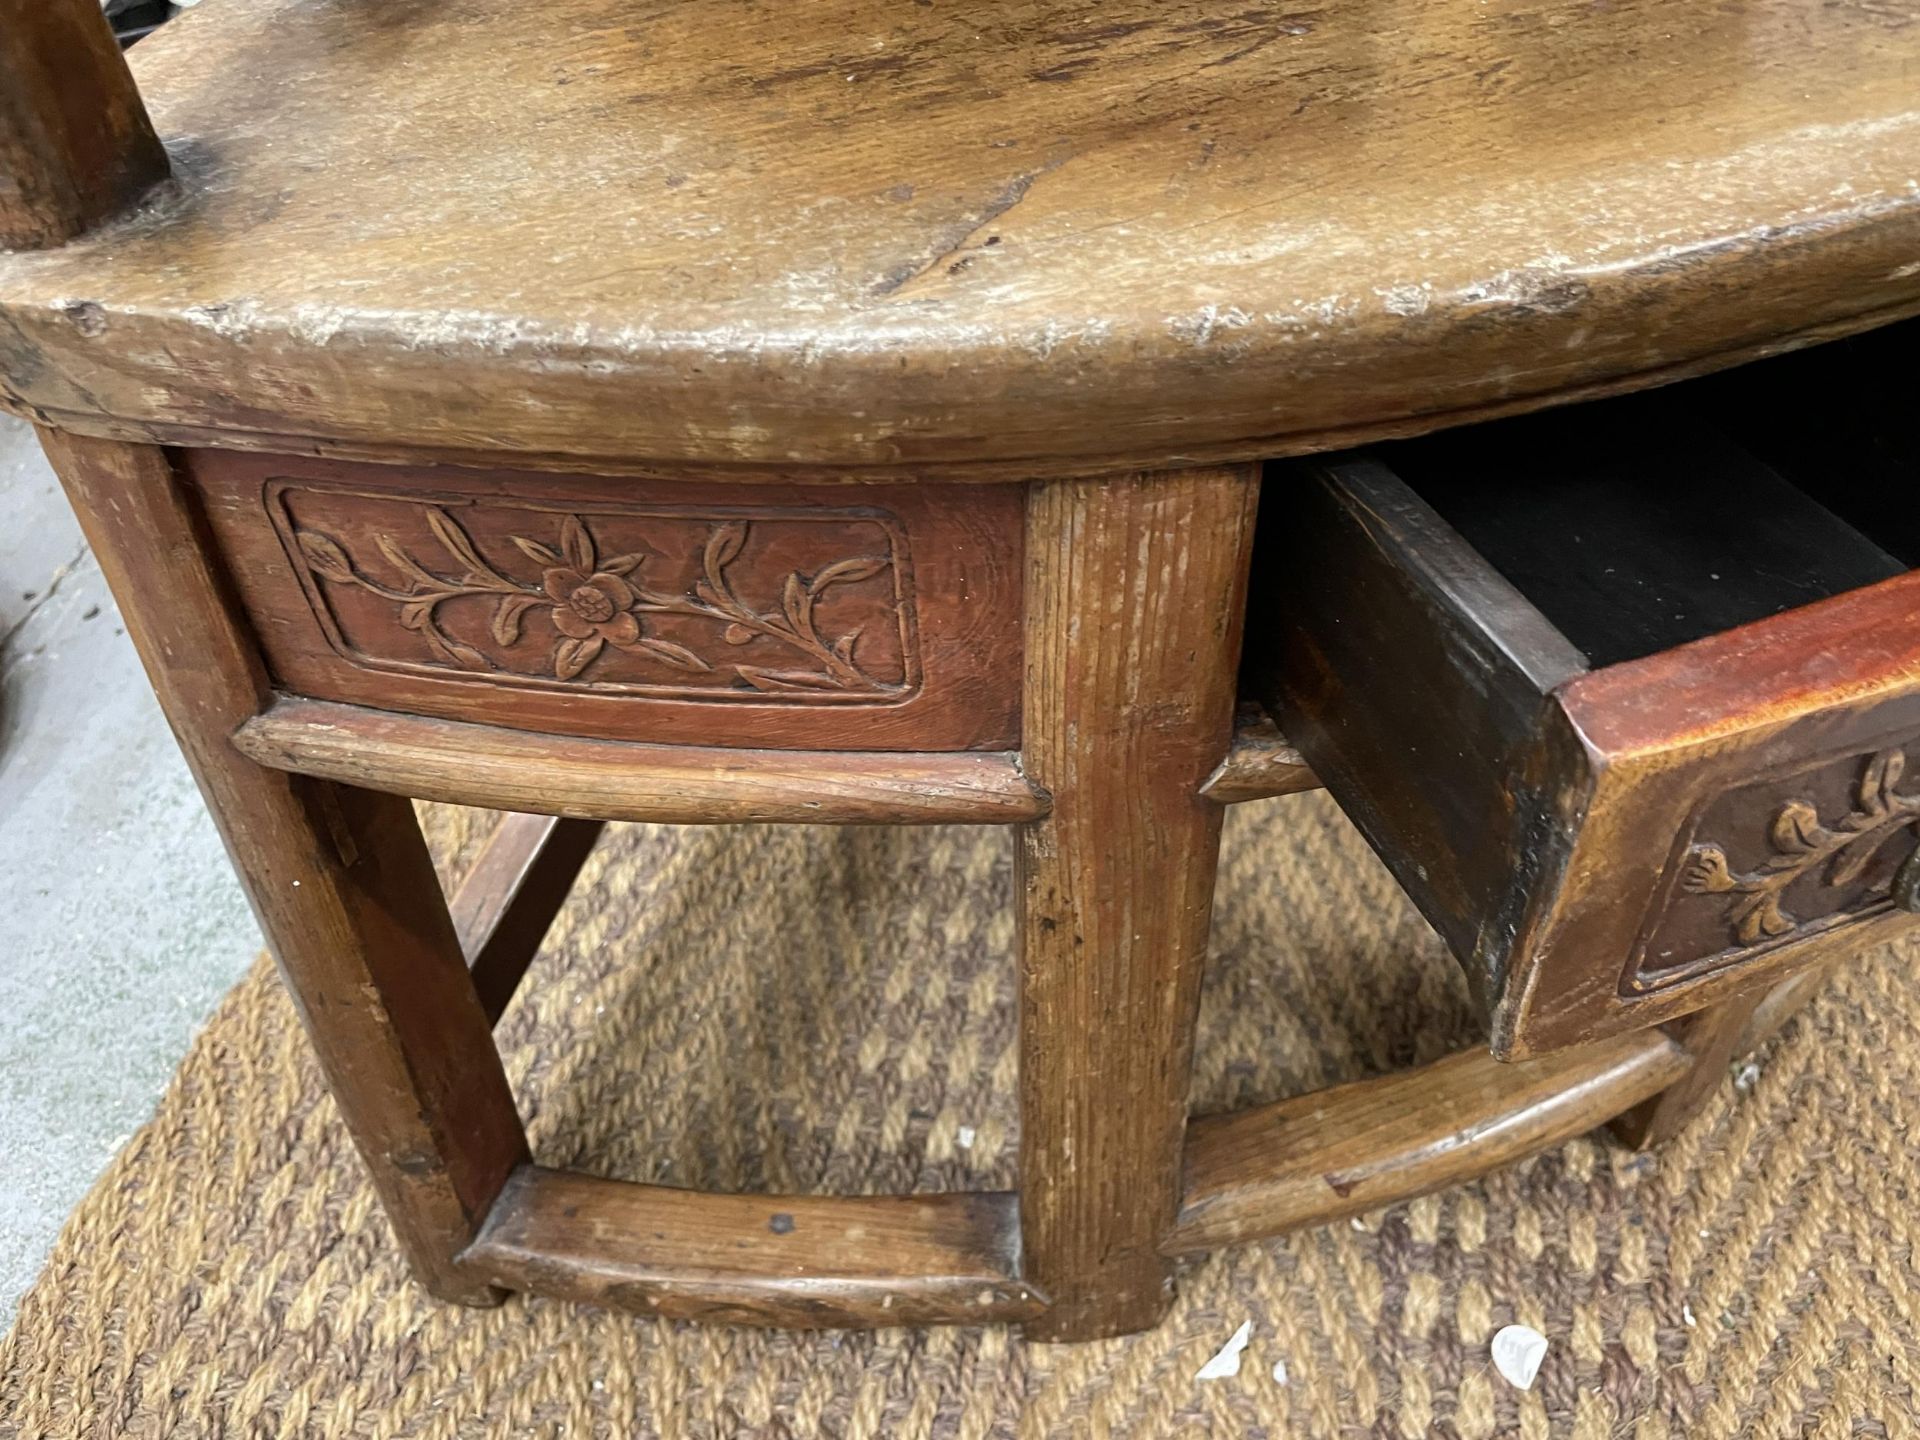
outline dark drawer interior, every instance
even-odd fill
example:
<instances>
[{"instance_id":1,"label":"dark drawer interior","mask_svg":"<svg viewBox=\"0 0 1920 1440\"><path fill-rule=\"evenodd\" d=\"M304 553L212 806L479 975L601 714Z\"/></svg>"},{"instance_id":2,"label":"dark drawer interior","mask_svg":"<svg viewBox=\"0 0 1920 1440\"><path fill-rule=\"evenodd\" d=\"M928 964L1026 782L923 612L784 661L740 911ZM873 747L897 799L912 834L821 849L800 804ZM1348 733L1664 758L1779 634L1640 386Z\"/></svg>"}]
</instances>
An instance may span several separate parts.
<instances>
[{"instance_id":1,"label":"dark drawer interior","mask_svg":"<svg viewBox=\"0 0 1920 1440\"><path fill-rule=\"evenodd\" d=\"M1920 805L1900 776L1920 741L1919 455L1899 390L1920 335L1904 326L1687 385L1270 469L1248 635L1248 681L1465 963L1488 1005L1497 1052L1526 1054L1684 1012L1907 923L1902 882L1920 883L1914 828Z\"/></svg>"},{"instance_id":2,"label":"dark drawer interior","mask_svg":"<svg viewBox=\"0 0 1920 1440\"><path fill-rule=\"evenodd\" d=\"M1627 399L1381 449L1386 465L1554 625L1595 669L1646 656L1897 575L1911 567L1710 421L1661 400ZM1542 464L1552 465L1551 483L1543 483Z\"/></svg>"}]
</instances>

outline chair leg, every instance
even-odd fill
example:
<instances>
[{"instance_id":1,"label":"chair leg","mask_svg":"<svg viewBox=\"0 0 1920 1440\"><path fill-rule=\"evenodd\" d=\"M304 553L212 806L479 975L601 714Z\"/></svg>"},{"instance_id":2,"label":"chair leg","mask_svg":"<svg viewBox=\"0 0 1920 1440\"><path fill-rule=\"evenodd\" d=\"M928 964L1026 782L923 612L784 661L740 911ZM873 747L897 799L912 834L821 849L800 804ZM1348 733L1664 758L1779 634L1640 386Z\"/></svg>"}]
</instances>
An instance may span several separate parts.
<instances>
[{"instance_id":1,"label":"chair leg","mask_svg":"<svg viewBox=\"0 0 1920 1440\"><path fill-rule=\"evenodd\" d=\"M118 601L159 699L203 791L303 1019L335 1096L415 1273L437 1296L476 1305L497 1302L498 1291L460 1271L455 1258L473 1238L511 1170L528 1158L524 1132L409 801L258 767L238 754L227 738L269 698L264 668L230 598L198 511L160 449L42 432L42 440Z\"/></svg>"},{"instance_id":2,"label":"chair leg","mask_svg":"<svg viewBox=\"0 0 1920 1440\"><path fill-rule=\"evenodd\" d=\"M1702 1111L1725 1076L1749 1023L1769 992L1761 989L1688 1017L1671 1028L1692 1058L1692 1068L1674 1084L1611 1122L1612 1133L1623 1143L1635 1149L1648 1149L1670 1140Z\"/></svg>"},{"instance_id":3,"label":"chair leg","mask_svg":"<svg viewBox=\"0 0 1920 1440\"><path fill-rule=\"evenodd\" d=\"M1230 742L1258 468L1237 468L1038 484L1030 492L1027 538L1026 661L1023 758L1028 777L1052 793L1051 815L1023 828L1018 850L1021 915L1021 1205L1024 1275L1052 1299L1048 1313L1025 1326L1030 1338L1067 1342L1148 1329L1162 1317L1172 1295L1162 1248L1179 1204L1193 1032L1209 928L1222 809L1198 793Z\"/></svg>"}]
</instances>

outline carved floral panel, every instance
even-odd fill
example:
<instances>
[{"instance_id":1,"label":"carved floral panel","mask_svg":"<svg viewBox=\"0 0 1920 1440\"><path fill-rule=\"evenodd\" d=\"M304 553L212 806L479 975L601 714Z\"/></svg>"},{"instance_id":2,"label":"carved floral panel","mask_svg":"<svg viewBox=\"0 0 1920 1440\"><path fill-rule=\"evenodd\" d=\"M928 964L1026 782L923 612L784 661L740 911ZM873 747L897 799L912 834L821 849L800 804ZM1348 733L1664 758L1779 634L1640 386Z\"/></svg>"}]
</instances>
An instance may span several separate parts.
<instances>
[{"instance_id":1,"label":"carved floral panel","mask_svg":"<svg viewBox=\"0 0 1920 1440\"><path fill-rule=\"evenodd\" d=\"M1637 990L1656 988L1900 906L1912 911L1920 902L1920 787L1904 779L1910 746L1894 745L1813 765L1794 773L1733 788L1703 805L1685 830L1662 891L1665 902L1639 949L1628 983Z\"/></svg>"},{"instance_id":2,"label":"carved floral panel","mask_svg":"<svg viewBox=\"0 0 1920 1440\"><path fill-rule=\"evenodd\" d=\"M330 644L353 663L376 669L464 676L520 686L803 705L895 703L913 693L919 681L907 546L900 526L877 509L566 507L507 500L353 492L280 482L269 491L276 527Z\"/></svg>"}]
</instances>

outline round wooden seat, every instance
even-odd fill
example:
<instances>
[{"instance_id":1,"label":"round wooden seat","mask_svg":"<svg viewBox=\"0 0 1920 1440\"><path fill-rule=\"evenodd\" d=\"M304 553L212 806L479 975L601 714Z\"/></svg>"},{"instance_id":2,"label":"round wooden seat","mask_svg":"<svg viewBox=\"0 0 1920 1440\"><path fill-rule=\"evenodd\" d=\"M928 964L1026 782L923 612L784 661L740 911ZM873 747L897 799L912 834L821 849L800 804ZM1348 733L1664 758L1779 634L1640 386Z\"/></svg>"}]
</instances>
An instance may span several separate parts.
<instances>
[{"instance_id":1,"label":"round wooden seat","mask_svg":"<svg viewBox=\"0 0 1920 1440\"><path fill-rule=\"evenodd\" d=\"M484 0L356 5L212 0L135 51L135 75L174 160L177 187L136 218L53 253L0 259L0 352L15 401L73 428L129 438L422 449L567 457L570 463L928 468L1031 474L1272 455L1670 377L1920 307L1920 30L1907 6L1499 3L1241 8L1149 0L898 5L846 0L806 7Z\"/></svg>"}]
</instances>

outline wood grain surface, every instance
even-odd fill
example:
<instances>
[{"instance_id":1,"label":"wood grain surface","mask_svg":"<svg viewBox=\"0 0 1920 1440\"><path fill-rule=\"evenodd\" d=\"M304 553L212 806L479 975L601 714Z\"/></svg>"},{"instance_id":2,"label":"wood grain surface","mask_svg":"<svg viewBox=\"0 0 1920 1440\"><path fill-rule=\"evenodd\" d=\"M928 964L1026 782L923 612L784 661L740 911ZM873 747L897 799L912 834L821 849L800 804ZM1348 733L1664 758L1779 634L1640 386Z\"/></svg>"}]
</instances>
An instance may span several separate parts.
<instances>
[{"instance_id":1,"label":"wood grain surface","mask_svg":"<svg viewBox=\"0 0 1920 1440\"><path fill-rule=\"evenodd\" d=\"M973 466L1003 477L1280 453L1683 372L1920 308L1920 102L1916 0L1854 5L1436 0L1422 5L1227 9L1193 0L984 0L961 7L825 0L805 13L738 0L631 5L615 0L359 5L214 0L141 43L132 63L179 173L178 201L61 251L0 260L0 395L17 411L115 434L385 445L712 465Z\"/></svg>"},{"instance_id":2,"label":"wood grain surface","mask_svg":"<svg viewBox=\"0 0 1920 1440\"><path fill-rule=\"evenodd\" d=\"M525 1166L513 1176L478 1239L461 1258L462 1269L491 1283L639 1311L655 1317L724 1323L836 1328L1017 1321L1040 1312L1046 1298L1019 1277L1019 1233L1013 1196L1001 1192L849 1197L703 1194Z\"/></svg>"},{"instance_id":3,"label":"wood grain surface","mask_svg":"<svg viewBox=\"0 0 1920 1440\"><path fill-rule=\"evenodd\" d=\"M55 246L128 207L168 176L170 162L153 130L115 38L96 0L0 0L0 251Z\"/></svg>"},{"instance_id":4,"label":"wood grain surface","mask_svg":"<svg viewBox=\"0 0 1920 1440\"><path fill-rule=\"evenodd\" d=\"M993 752L888 752L759 750L587 740L297 699L279 699L233 731L237 750L265 766L424 799L530 813L658 823L1011 823L1039 818L1048 811L1047 797L1025 778L1014 754Z\"/></svg>"},{"instance_id":5,"label":"wood grain surface","mask_svg":"<svg viewBox=\"0 0 1920 1440\"><path fill-rule=\"evenodd\" d=\"M421 1281L442 1298L481 1304L498 1301L498 1291L452 1266L452 1254L471 1240L509 1173L528 1157L525 1135L412 807L398 797L266 769L247 760L228 743L229 732L268 702L265 669L212 557L212 546L191 494L160 450L44 432L41 438L112 589L163 709L196 776L395 1233Z\"/></svg>"},{"instance_id":6,"label":"wood grain surface","mask_svg":"<svg viewBox=\"0 0 1920 1440\"><path fill-rule=\"evenodd\" d=\"M1462 1052L1429 1065L1351 1083L1239 1112L1195 1119L1188 1131L1185 1196L1165 1248L1171 1254L1212 1248L1361 1213L1434 1191L1580 1135L1689 1076L1692 1059L1684 1047L1655 1028L1518 1065L1498 1062L1483 1050Z\"/></svg>"},{"instance_id":7,"label":"wood grain surface","mask_svg":"<svg viewBox=\"0 0 1920 1440\"><path fill-rule=\"evenodd\" d=\"M1016 877L1020 908L1020 1201L1027 1273L1053 1302L1026 1330L1032 1338L1079 1341L1156 1324L1172 1297L1160 1244L1177 1208L1196 1008L1207 950L1223 808L1198 793L1232 736L1237 668L1258 478L1255 467L1037 485L1029 498L1025 770L1053 799L1049 817L1021 828Z\"/></svg>"},{"instance_id":8,"label":"wood grain surface","mask_svg":"<svg viewBox=\"0 0 1920 1440\"><path fill-rule=\"evenodd\" d=\"M1769 992L1765 986L1702 1011L1667 1027L1686 1051L1690 1062L1685 1072L1656 1095L1650 1097L1613 1119L1609 1128L1617 1139L1634 1148L1649 1149L1673 1139L1711 1100L1726 1077L1738 1045L1757 1017L1758 1007ZM1789 980L1774 988L1793 990L1795 981Z\"/></svg>"},{"instance_id":9,"label":"wood grain surface","mask_svg":"<svg viewBox=\"0 0 1920 1440\"><path fill-rule=\"evenodd\" d=\"M1201 793L1218 804L1232 804L1319 789L1321 784L1297 749L1281 733L1262 705L1243 700L1238 711L1229 752L1201 786Z\"/></svg>"},{"instance_id":10,"label":"wood grain surface","mask_svg":"<svg viewBox=\"0 0 1920 1440\"><path fill-rule=\"evenodd\" d=\"M521 814L504 817L449 898L449 908L479 1000L490 1022L497 1024L530 964L536 958L552 921L568 897L575 878L603 830L602 822Z\"/></svg>"}]
</instances>

